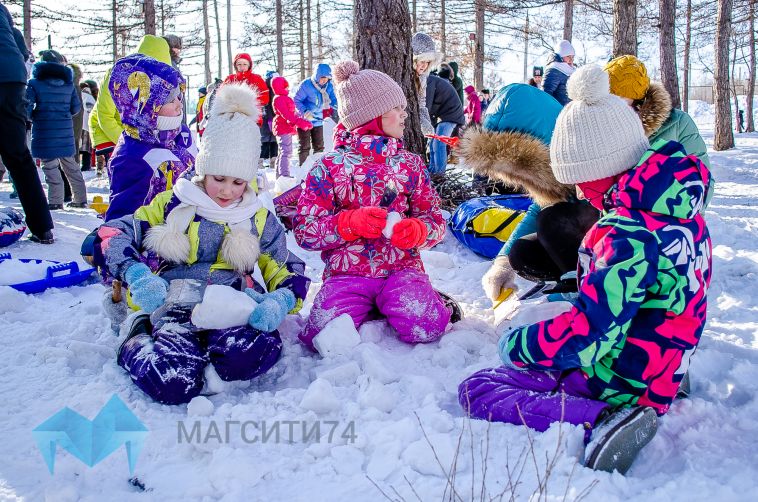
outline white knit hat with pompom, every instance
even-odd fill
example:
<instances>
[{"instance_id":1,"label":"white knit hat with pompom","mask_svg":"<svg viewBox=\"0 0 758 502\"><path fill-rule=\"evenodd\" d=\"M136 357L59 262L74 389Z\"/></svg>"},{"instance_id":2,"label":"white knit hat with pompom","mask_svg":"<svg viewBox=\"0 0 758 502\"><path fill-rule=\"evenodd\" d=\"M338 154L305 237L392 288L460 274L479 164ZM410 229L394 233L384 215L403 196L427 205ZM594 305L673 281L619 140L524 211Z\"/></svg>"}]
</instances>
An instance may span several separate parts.
<instances>
[{"instance_id":1,"label":"white knit hat with pompom","mask_svg":"<svg viewBox=\"0 0 758 502\"><path fill-rule=\"evenodd\" d=\"M572 101L564 107L557 119L550 146L551 165L556 179L563 184L573 184L592 181L617 175L635 166L649 146L641 121L636 112L620 98L610 93L608 76L599 65L588 65L577 70L568 80L568 96Z\"/></svg>"},{"instance_id":2,"label":"white knit hat with pompom","mask_svg":"<svg viewBox=\"0 0 758 502\"><path fill-rule=\"evenodd\" d=\"M257 122L260 114L256 91L244 84L224 84L216 92L195 164L196 176L201 177L207 175L227 176L243 179L249 182L255 178L261 149L260 129Z\"/></svg>"},{"instance_id":3,"label":"white knit hat with pompom","mask_svg":"<svg viewBox=\"0 0 758 502\"><path fill-rule=\"evenodd\" d=\"M347 60L339 63L333 68L334 83L341 123L350 131L399 106L405 108L407 104L405 96L400 86L389 76L379 71L367 69L361 71L358 62Z\"/></svg>"}]
</instances>

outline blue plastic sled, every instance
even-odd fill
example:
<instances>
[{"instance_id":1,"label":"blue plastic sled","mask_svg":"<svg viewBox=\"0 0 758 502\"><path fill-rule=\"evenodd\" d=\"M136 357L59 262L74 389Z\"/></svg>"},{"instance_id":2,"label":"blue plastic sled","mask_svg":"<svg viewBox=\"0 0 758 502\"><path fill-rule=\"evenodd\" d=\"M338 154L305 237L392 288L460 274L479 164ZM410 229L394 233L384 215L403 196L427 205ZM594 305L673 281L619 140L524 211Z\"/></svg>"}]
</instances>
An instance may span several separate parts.
<instances>
[{"instance_id":1,"label":"blue plastic sled","mask_svg":"<svg viewBox=\"0 0 758 502\"><path fill-rule=\"evenodd\" d=\"M27 259L19 259L19 261L26 262L42 263L44 261L49 261L54 264L48 267L45 279L10 285L13 289L29 294L39 293L49 288L62 288L77 285L87 280L95 270L94 268L89 268L80 271L79 266L75 261L62 263L49 260ZM11 258L11 253L0 253L0 262Z\"/></svg>"}]
</instances>

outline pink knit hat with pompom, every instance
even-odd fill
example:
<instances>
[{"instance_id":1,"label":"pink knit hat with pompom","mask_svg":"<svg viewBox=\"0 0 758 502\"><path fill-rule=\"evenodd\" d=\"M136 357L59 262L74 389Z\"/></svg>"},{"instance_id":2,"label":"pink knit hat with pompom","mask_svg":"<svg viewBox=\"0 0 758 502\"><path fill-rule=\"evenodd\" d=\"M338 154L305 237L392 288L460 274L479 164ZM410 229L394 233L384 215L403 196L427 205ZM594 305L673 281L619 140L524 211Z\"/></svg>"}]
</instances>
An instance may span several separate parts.
<instances>
[{"instance_id":1,"label":"pink knit hat with pompom","mask_svg":"<svg viewBox=\"0 0 758 502\"><path fill-rule=\"evenodd\" d=\"M348 130L352 130L391 110L396 107L407 107L407 102L405 96L400 86L386 74L378 71L369 69L361 70L357 62L348 60L339 63L334 67L333 74L340 118L341 122Z\"/></svg>"}]
</instances>

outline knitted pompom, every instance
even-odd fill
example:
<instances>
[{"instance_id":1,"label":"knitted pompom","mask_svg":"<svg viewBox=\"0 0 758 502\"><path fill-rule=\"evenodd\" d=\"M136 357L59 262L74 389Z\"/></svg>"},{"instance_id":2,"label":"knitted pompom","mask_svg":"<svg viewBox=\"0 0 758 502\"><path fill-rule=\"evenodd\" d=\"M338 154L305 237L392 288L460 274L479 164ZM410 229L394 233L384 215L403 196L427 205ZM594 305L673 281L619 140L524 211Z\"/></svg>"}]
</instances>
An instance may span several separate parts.
<instances>
[{"instance_id":1,"label":"knitted pompom","mask_svg":"<svg viewBox=\"0 0 758 502\"><path fill-rule=\"evenodd\" d=\"M215 94L215 96L211 110L212 117L236 113L240 113L249 116L253 121L257 121L260 114L260 110L257 101L258 93L247 85L243 84L223 84Z\"/></svg>"},{"instance_id":2,"label":"knitted pompom","mask_svg":"<svg viewBox=\"0 0 758 502\"><path fill-rule=\"evenodd\" d=\"M336 65L333 71L334 79L335 83L340 83L348 80L350 76L356 74L360 71L360 67L358 63L354 61L350 60L346 60L341 62Z\"/></svg>"},{"instance_id":3,"label":"knitted pompom","mask_svg":"<svg viewBox=\"0 0 758 502\"><path fill-rule=\"evenodd\" d=\"M610 95L608 74L599 66L595 65L588 65L578 69L571 76L568 81L567 88L569 98L573 101L580 101L589 104L594 104L598 103Z\"/></svg>"}]
</instances>

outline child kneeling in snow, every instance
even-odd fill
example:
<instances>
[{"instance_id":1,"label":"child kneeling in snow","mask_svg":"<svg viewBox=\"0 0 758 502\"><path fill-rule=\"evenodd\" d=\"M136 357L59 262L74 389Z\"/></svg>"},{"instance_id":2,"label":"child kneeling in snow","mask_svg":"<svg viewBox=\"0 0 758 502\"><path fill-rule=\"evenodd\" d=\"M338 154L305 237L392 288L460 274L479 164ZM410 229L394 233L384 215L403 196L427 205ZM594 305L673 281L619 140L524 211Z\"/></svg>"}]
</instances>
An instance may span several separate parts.
<instances>
[{"instance_id":1,"label":"child kneeling in snow","mask_svg":"<svg viewBox=\"0 0 758 502\"><path fill-rule=\"evenodd\" d=\"M558 182L576 184L578 194L604 213L585 236L579 251L579 295L569 311L547 320L514 329L501 338L499 348L504 367L483 370L466 379L459 387L459 402L472 417L527 426L542 431L559 420L586 427L585 465L599 470L626 472L641 448L651 440L657 428L657 416L667 412L686 373L690 357L697 346L706 320L706 295L711 276L711 243L706 223L700 214L711 179L708 169L697 157L687 154L680 143L659 141L650 146L634 110L609 92L608 76L598 66L587 66L578 70L567 82L571 100L558 117L550 148L552 168Z\"/></svg>"},{"instance_id":2,"label":"child kneeling in snow","mask_svg":"<svg viewBox=\"0 0 758 502\"><path fill-rule=\"evenodd\" d=\"M317 161L306 178L304 190L298 202L299 211L294 220L294 236L304 249L321 250L325 262L324 283L314 300L309 319L299 338L308 347L313 348L313 338L333 319L347 312L357 327L368 320L384 317L398 333L400 340L408 343L433 342L442 336L452 315L425 273L419 253L420 248L433 246L443 238L445 226L439 207L439 197L432 186L421 157L402 149L406 101L401 87L385 74L372 70L359 70L358 63L344 60L335 67L334 75L341 120L335 131L335 150L326 154ZM391 211L402 217L388 238L382 234Z\"/></svg>"},{"instance_id":3,"label":"child kneeling in snow","mask_svg":"<svg viewBox=\"0 0 758 502\"><path fill-rule=\"evenodd\" d=\"M246 291L258 304L249 319L249 325L217 330L201 330L190 321L192 305L168 302L161 317L152 330L142 327L147 320L132 323L134 328L119 349L118 362L141 389L157 401L168 404L186 403L203 390L205 366L211 361L223 380L247 380L265 372L278 360L282 346L277 328L287 314L298 311L306 295L309 281L304 275L304 263L287 250L284 231L274 215L264 209L249 184L255 177L260 144L255 92L245 86L227 84L218 91L196 163L196 177L179 179L173 189L159 194L149 205L141 207L132 215L106 223L98 231L98 245L109 272L128 284L132 303L147 314L161 307L178 280L194 279L203 284L219 284ZM250 278L257 262L269 293Z\"/></svg>"}]
</instances>

